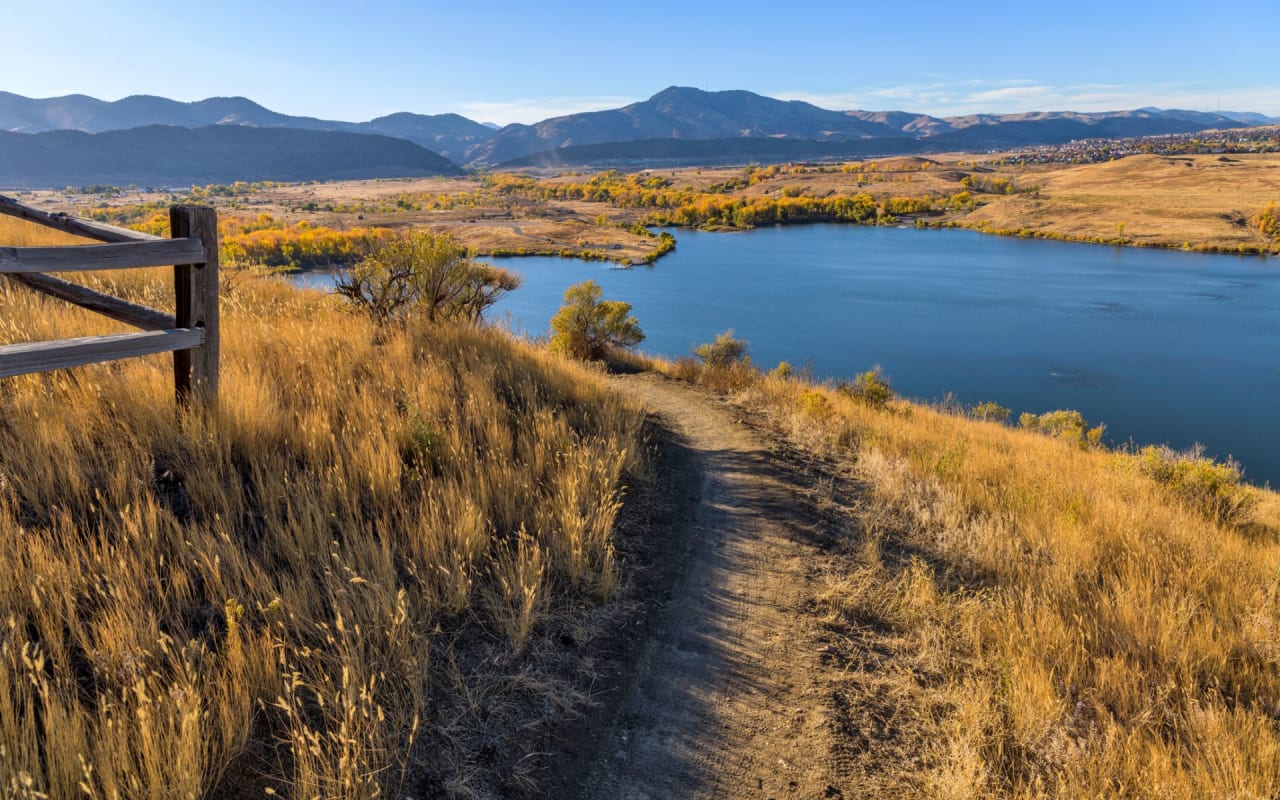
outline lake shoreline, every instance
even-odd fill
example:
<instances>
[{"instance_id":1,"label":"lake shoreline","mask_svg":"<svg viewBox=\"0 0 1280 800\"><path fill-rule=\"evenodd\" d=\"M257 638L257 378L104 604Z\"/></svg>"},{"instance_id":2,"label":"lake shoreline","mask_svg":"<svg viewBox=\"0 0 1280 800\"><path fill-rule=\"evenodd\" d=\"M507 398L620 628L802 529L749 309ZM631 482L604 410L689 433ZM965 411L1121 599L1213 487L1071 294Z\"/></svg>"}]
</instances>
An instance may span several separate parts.
<instances>
[{"instance_id":1,"label":"lake shoreline","mask_svg":"<svg viewBox=\"0 0 1280 800\"><path fill-rule=\"evenodd\" d=\"M677 359L729 327L750 343L753 360L766 369L784 360L798 367L810 361L818 379L845 380L880 363L901 394L935 403L950 394L965 405L991 400L1016 412L1040 413L1060 408L1077 408L1093 423L1108 423L1111 442L1161 442L1182 450L1202 441L1215 458L1237 457L1257 483L1280 481L1280 444L1255 433L1269 428L1264 399L1280 387L1280 325L1267 310L1280 302L1280 276L1267 261L1235 254L1209 254L1148 247L1065 247L1082 243L983 235L974 229L815 224L761 227L730 238L687 228L664 270L635 270L563 259L502 259L495 264L521 272L526 284L497 305L492 318L506 314L511 328L541 336L567 285L591 278L602 284L607 298L627 301L649 337L641 349Z\"/></svg>"},{"instance_id":2,"label":"lake shoreline","mask_svg":"<svg viewBox=\"0 0 1280 800\"><path fill-rule=\"evenodd\" d=\"M1064 243L1161 250L1217 255L1254 256L1265 258L1278 258L1280 254L1257 246L1239 245L1234 248L1203 243L1178 245L1164 242L1141 242L1130 239L1075 236L1050 230L1007 229L993 230L980 224L965 223L961 220L931 221L924 224L901 222L884 223L835 220L810 220L739 228L720 226L651 226L656 230L665 230L682 232L691 231L720 234L741 234L772 228L793 228L819 225L924 230L940 230L953 229L968 230L990 236L1024 239L1038 239ZM670 252L660 254L650 261L627 261L612 258L607 255L594 255L569 252L554 252L549 250L542 252L476 252L476 258L560 258L565 260L607 262L624 269L641 266L651 266L667 257Z\"/></svg>"}]
</instances>

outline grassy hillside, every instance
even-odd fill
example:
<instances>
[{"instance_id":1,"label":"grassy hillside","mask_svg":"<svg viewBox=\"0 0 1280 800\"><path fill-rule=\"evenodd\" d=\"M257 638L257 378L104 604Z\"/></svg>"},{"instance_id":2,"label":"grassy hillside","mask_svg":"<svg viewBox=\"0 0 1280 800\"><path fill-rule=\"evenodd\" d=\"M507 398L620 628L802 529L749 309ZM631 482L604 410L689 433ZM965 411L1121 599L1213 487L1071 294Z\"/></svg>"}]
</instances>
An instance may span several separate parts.
<instances>
[{"instance_id":1,"label":"grassy hillside","mask_svg":"<svg viewBox=\"0 0 1280 800\"><path fill-rule=\"evenodd\" d=\"M1143 458L1091 448L1073 434L1056 438L894 399L879 408L875 395L736 369L706 370L687 362L662 369L718 388L742 410L810 457L824 501L843 526L844 563L819 579L813 602L831 630L830 664L845 675L836 706L848 712L834 721L848 735L844 757L866 770L864 785L871 796L938 798L1263 798L1280 790L1280 495L1242 487L1248 497L1225 516L1216 492L1202 493L1152 468L1153 452Z\"/></svg>"},{"instance_id":2,"label":"grassy hillside","mask_svg":"<svg viewBox=\"0 0 1280 800\"><path fill-rule=\"evenodd\" d=\"M614 527L621 489L638 471L639 414L598 376L493 331L445 327L379 331L318 294L242 275L229 283L224 304L224 398L215 413L173 412L168 361L163 357L0 381L0 777L9 796L194 797L366 797L400 790L435 796L536 793L535 771L558 716L584 700L573 674L589 676L622 573ZM810 605L831 632L823 662L841 676L835 708L846 757L873 796L936 798L1276 797L1280 777L1280 495L1215 479L1214 467L1154 452L1138 455L1100 450L1069 430L1057 438L894 399L735 367L711 371L680 363L659 368L714 387L805 459L842 541L839 565L814 576ZM0 283L0 342L109 332L112 324ZM86 277L135 299L162 306L168 289L159 271ZM0 241L48 245L54 238L5 222ZM538 666L552 649L570 663L568 678Z\"/></svg>"},{"instance_id":3,"label":"grassy hillside","mask_svg":"<svg viewBox=\"0 0 1280 800\"><path fill-rule=\"evenodd\" d=\"M279 281L236 279L224 298L223 399L215 413L174 412L170 361L160 357L0 381L0 792L15 797L262 797L266 788L291 797L371 797L378 789L466 794L477 769L469 736L489 736L520 768L503 778L516 787L538 770L538 728L501 740L503 709L519 698L549 717L582 700L572 684L531 668L521 656L567 628L589 649L591 611L614 594L619 576L612 530L624 476L636 467L638 412L605 389L600 378L497 333L463 327L380 332L319 294L300 292ZM107 333L113 324L0 282L0 342ZM132 298L163 307L168 288L161 269L87 278Z\"/></svg>"},{"instance_id":4,"label":"grassy hillside","mask_svg":"<svg viewBox=\"0 0 1280 800\"><path fill-rule=\"evenodd\" d=\"M248 180L293 181L352 179L388 176L457 175L462 169L440 155L408 141L388 136L348 132L214 125L195 129L158 125L92 134L69 130L27 134L0 131L0 172L6 186L56 187L71 184L134 184L163 187Z\"/></svg>"},{"instance_id":5,"label":"grassy hillside","mask_svg":"<svg viewBox=\"0 0 1280 800\"><path fill-rule=\"evenodd\" d=\"M1035 194L1011 194L986 203L959 221L962 225L987 231L1073 240L1097 240L1146 246L1179 247L1210 251L1280 253L1280 239L1262 225L1260 217L1269 204L1280 197L1280 159L1273 155L1194 155L1182 156L1136 155L1105 163L1045 167L1034 179L1041 187Z\"/></svg>"}]
</instances>

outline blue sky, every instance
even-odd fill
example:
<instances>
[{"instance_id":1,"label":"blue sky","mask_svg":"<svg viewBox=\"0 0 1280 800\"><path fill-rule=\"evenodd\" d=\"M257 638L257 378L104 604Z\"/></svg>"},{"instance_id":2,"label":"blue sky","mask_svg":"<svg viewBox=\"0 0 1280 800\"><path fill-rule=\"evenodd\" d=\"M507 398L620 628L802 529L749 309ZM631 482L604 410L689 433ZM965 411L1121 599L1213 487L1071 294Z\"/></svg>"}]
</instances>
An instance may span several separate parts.
<instances>
[{"instance_id":1,"label":"blue sky","mask_svg":"<svg viewBox=\"0 0 1280 800\"><path fill-rule=\"evenodd\" d=\"M201 13L183 19L172 2L63 0L56 4L17 3L3 12L5 64L0 89L39 98L77 92L107 99L142 93L192 100L218 95L245 95L281 112L355 121L403 109L423 113L458 112L485 122L530 122L550 115L617 106L649 96L671 84L714 90L740 88L834 108L897 109L939 114L1041 110L1098 110L1147 106L1256 111L1280 116L1280 61L1273 39L1280 26L1280 2L1269 0L1239 6L1217 2L879 2L709 2L468 2L229 0L189 7Z\"/></svg>"}]
</instances>

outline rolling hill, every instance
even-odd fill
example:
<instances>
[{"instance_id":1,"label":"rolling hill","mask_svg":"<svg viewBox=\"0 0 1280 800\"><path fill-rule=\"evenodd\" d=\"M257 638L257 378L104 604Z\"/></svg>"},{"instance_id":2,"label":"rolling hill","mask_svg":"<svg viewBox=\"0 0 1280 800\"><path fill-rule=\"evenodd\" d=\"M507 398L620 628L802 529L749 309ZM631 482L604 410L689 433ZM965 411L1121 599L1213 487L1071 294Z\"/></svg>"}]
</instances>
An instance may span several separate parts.
<instances>
[{"instance_id":1,"label":"rolling hill","mask_svg":"<svg viewBox=\"0 0 1280 800\"><path fill-rule=\"evenodd\" d=\"M33 134L0 132L0 185L39 187L94 184L180 186L248 180L297 181L456 174L462 169L441 156L411 142L391 137L351 133L219 125L192 129L159 125L93 134L76 131L57 131Z\"/></svg>"},{"instance_id":2,"label":"rolling hill","mask_svg":"<svg viewBox=\"0 0 1280 800\"><path fill-rule=\"evenodd\" d=\"M468 153L489 140L496 132L493 128L457 114L424 115L405 112L399 112L366 122L353 124L351 130L355 132L377 134L405 139L420 145L458 163L465 161Z\"/></svg>"},{"instance_id":3,"label":"rolling hill","mask_svg":"<svg viewBox=\"0 0 1280 800\"><path fill-rule=\"evenodd\" d=\"M363 122L346 122L281 114L243 97L217 97L188 103L155 96L135 95L116 101L105 101L83 95L36 99L0 91L0 131L31 133L70 130L95 133L159 125L195 128L215 125L328 131L377 134L408 140L454 160L464 159L467 150L488 140L494 133L493 129L456 114L429 115L398 113Z\"/></svg>"},{"instance_id":4,"label":"rolling hill","mask_svg":"<svg viewBox=\"0 0 1280 800\"><path fill-rule=\"evenodd\" d=\"M882 155L903 155L928 151L928 142L907 137L889 137L844 141L818 141L795 139L737 137L716 139L681 139L663 138L569 146L521 156L495 165L501 169L536 167L554 168L584 165L621 167L658 163L673 165L711 165L756 162L774 162L844 158L864 158Z\"/></svg>"}]
</instances>

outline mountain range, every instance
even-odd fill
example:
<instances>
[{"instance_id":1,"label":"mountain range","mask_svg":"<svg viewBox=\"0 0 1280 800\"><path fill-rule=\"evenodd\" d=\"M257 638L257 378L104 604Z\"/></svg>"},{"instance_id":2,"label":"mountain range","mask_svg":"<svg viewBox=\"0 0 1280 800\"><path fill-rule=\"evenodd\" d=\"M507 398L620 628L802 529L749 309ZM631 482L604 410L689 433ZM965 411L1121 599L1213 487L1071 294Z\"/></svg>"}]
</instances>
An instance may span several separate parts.
<instances>
[{"instance_id":1,"label":"mountain range","mask_svg":"<svg viewBox=\"0 0 1280 800\"><path fill-rule=\"evenodd\" d=\"M1063 143L1082 138L1110 138L1194 132L1199 130L1243 127L1280 121L1256 113L1230 114L1148 108L1113 112L1038 112L1011 114L978 114L943 118L906 112L832 111L802 101L782 101L743 91L710 92L672 86L647 100L616 109L557 117L532 125L508 125L472 153L468 161L477 165L560 163L590 163L593 155L605 151L616 161L660 149L676 159L707 150L705 145L653 145L657 141L764 139L849 146L779 148L762 142L732 149L762 152L820 151L829 157L933 151L1001 148ZM881 139L882 148L866 144ZM602 150L595 145L616 145Z\"/></svg>"},{"instance_id":2,"label":"mountain range","mask_svg":"<svg viewBox=\"0 0 1280 800\"><path fill-rule=\"evenodd\" d=\"M100 182L105 173L131 178L127 182L157 184L190 173L227 175L242 179L322 178L377 169L405 170L382 175L450 173L460 164L475 168L546 164L586 164L623 161L779 160L955 150L985 150L1060 143L1082 138L1108 138L1179 133L1277 123L1280 119L1252 112L1206 112L1150 108L1098 113L1044 112L943 117L899 111L831 111L806 102L778 100L742 90L709 92L687 87L670 87L646 100L615 109L560 116L531 125L513 124L498 129L455 114L425 115L401 112L361 123L280 114L243 97L213 98L190 103L139 94L110 103L80 94L38 100L0 91L0 131L11 132L0 139L0 183L61 184L73 164L86 170L70 183ZM112 151L140 151L155 145L197 160L184 169L158 167L164 160L109 163ZM255 147L295 148L286 132L311 132L296 143L300 157L287 164ZM410 143L454 163L439 162L390 143L388 139ZM236 129L278 132L274 137L224 133ZM199 145L212 147L210 169L203 170ZM336 160L331 168L312 160L323 152ZM386 159L372 156L378 148L390 148ZM32 153L43 153L43 162L25 162ZM95 162L91 150L102 150L103 163ZM59 164L57 154L64 150L69 156Z\"/></svg>"},{"instance_id":3,"label":"mountain range","mask_svg":"<svg viewBox=\"0 0 1280 800\"><path fill-rule=\"evenodd\" d=\"M443 157L409 141L385 136L337 132L233 126L208 126L191 129L174 126L148 126L93 134L68 130L29 134L0 132L0 186L51 187L98 184L173 187L251 180L301 181L458 174L463 170Z\"/></svg>"},{"instance_id":4,"label":"mountain range","mask_svg":"<svg viewBox=\"0 0 1280 800\"><path fill-rule=\"evenodd\" d=\"M73 95L43 99L34 99L0 91L0 130L21 133L37 133L61 130L72 130L94 133L157 125L197 128L216 125L267 128L283 128L383 135L408 140L459 163L465 161L467 149L488 140L495 133L492 128L456 114L427 115L398 113L358 123L327 120L281 114L243 97L217 97L194 102L181 102L157 96L135 95L116 101L104 101L83 95Z\"/></svg>"}]
</instances>

